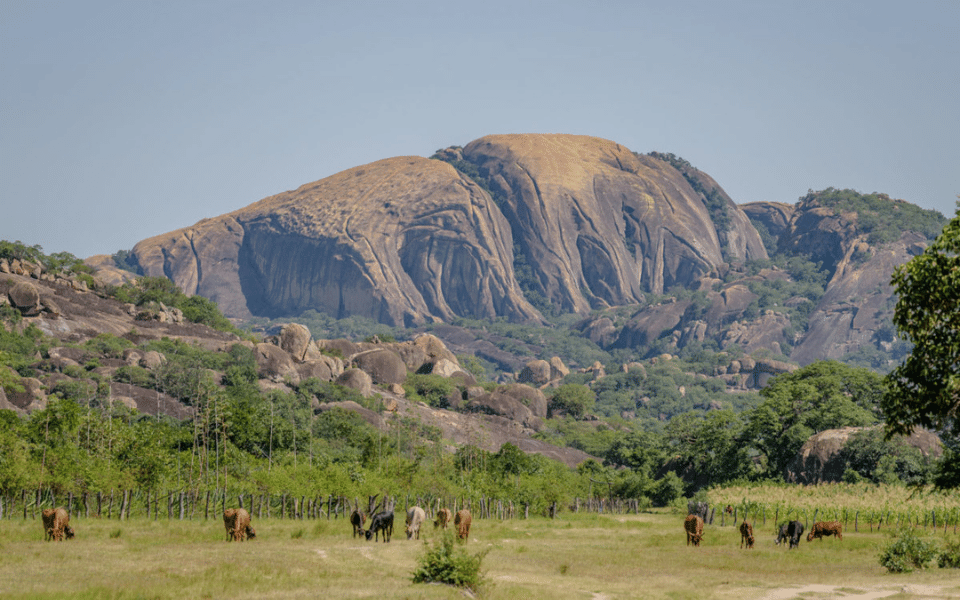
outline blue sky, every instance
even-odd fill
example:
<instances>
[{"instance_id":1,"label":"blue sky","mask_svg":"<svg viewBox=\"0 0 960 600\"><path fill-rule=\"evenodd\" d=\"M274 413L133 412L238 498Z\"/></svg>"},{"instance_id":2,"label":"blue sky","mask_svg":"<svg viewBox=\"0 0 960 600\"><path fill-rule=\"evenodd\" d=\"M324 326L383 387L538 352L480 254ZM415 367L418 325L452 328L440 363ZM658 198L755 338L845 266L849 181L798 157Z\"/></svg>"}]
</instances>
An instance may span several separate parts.
<instances>
[{"instance_id":1,"label":"blue sky","mask_svg":"<svg viewBox=\"0 0 960 600\"><path fill-rule=\"evenodd\" d=\"M465 144L488 133L583 133L614 140L637 152L673 152L714 177L737 202L774 201L793 203L808 191L832 187L881 192L954 216L960 183L960 2L816 2L326 2L86 1L0 0L0 238L41 245L46 252L68 251L81 257L131 248L139 240L185 226L361 164L398 155L430 156L437 148Z\"/></svg>"}]
</instances>

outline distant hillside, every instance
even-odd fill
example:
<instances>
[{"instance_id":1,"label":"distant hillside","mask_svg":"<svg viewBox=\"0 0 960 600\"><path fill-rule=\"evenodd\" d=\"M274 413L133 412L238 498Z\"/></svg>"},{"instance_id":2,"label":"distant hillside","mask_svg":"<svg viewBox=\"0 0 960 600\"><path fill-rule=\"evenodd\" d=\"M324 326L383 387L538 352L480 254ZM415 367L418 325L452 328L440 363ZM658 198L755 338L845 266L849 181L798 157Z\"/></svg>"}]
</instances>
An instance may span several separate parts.
<instances>
[{"instance_id":1,"label":"distant hillside","mask_svg":"<svg viewBox=\"0 0 960 600\"><path fill-rule=\"evenodd\" d=\"M737 349L806 364L819 358L836 358L885 371L903 352L892 335L890 317L894 301L888 284L893 268L924 248L944 224L944 216L883 195L832 189L811 193L793 205L778 203L735 204L715 181L683 159L670 154L639 155L609 140L573 135L495 135L438 151L432 158L398 157L360 166L183 229L144 240L122 256L122 265L147 275L169 277L188 295L198 294L216 301L227 316L260 323L274 319L360 319L400 328L496 319L555 327L573 314L583 321L576 327L604 355L626 352L636 358L679 352L693 343L714 350ZM502 366L538 356L535 350L510 357L490 349L491 362ZM113 270L99 261L102 276Z\"/></svg>"}]
</instances>

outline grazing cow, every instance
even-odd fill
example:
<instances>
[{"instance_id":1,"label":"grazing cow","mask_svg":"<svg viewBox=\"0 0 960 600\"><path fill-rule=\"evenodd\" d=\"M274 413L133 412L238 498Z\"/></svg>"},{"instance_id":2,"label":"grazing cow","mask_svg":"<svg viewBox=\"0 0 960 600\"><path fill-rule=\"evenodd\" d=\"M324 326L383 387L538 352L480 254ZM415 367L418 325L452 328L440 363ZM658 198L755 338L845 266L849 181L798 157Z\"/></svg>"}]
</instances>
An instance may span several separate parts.
<instances>
[{"instance_id":1,"label":"grazing cow","mask_svg":"<svg viewBox=\"0 0 960 600\"><path fill-rule=\"evenodd\" d=\"M394 516L394 510L391 508L378 513L371 518L371 526L365 533L366 540L369 541L373 537L375 541L379 541L379 534L383 532L384 542L389 542L393 532Z\"/></svg>"},{"instance_id":2,"label":"grazing cow","mask_svg":"<svg viewBox=\"0 0 960 600\"><path fill-rule=\"evenodd\" d=\"M755 540L753 533L753 528L751 524L744 520L739 527L741 534L741 548L743 548L745 542L748 549L753 548Z\"/></svg>"},{"instance_id":3,"label":"grazing cow","mask_svg":"<svg viewBox=\"0 0 960 600\"><path fill-rule=\"evenodd\" d=\"M362 536L364 535L363 525L366 519L366 515L356 507L350 515L350 522L353 528L353 537Z\"/></svg>"},{"instance_id":4,"label":"grazing cow","mask_svg":"<svg viewBox=\"0 0 960 600\"><path fill-rule=\"evenodd\" d=\"M434 521L434 526L435 528L439 527L445 529L447 525L452 519L452 515L450 509L446 508L441 508L438 512L435 520Z\"/></svg>"},{"instance_id":5,"label":"grazing cow","mask_svg":"<svg viewBox=\"0 0 960 600\"><path fill-rule=\"evenodd\" d=\"M42 512L42 520L44 528L46 541L62 541L65 539L71 539L75 536L74 531L69 525L69 514L62 506L55 509L44 509Z\"/></svg>"},{"instance_id":6,"label":"grazing cow","mask_svg":"<svg viewBox=\"0 0 960 600\"><path fill-rule=\"evenodd\" d=\"M783 524L780 528L776 542L777 545L784 541L789 540L789 548L792 549L798 547L800 539L804 529L803 523L796 521L791 521L788 523Z\"/></svg>"},{"instance_id":7,"label":"grazing cow","mask_svg":"<svg viewBox=\"0 0 960 600\"><path fill-rule=\"evenodd\" d=\"M415 536L418 540L420 537L420 529L426 517L423 509L417 506L409 508L406 514L406 534L408 540Z\"/></svg>"},{"instance_id":8,"label":"grazing cow","mask_svg":"<svg viewBox=\"0 0 960 600\"><path fill-rule=\"evenodd\" d=\"M223 514L223 519L227 541L244 541L248 539L253 539L257 536L255 530L251 525L251 518L248 512L242 508L231 508L225 510Z\"/></svg>"},{"instance_id":9,"label":"grazing cow","mask_svg":"<svg viewBox=\"0 0 960 600\"><path fill-rule=\"evenodd\" d=\"M810 542L815 538L822 540L823 537L833 535L839 540L843 540L842 531L842 524L837 521L832 521L828 522L818 521L814 525L807 537L807 541Z\"/></svg>"},{"instance_id":10,"label":"grazing cow","mask_svg":"<svg viewBox=\"0 0 960 600\"><path fill-rule=\"evenodd\" d=\"M686 517L684 524L684 528L686 532L687 542L688 546L692 541L695 546L699 546L703 537L703 529L704 521L699 515L691 514Z\"/></svg>"},{"instance_id":11,"label":"grazing cow","mask_svg":"<svg viewBox=\"0 0 960 600\"><path fill-rule=\"evenodd\" d=\"M458 539L462 540L466 542L468 538L472 521L472 516L469 510L463 509L456 513L454 524L456 526Z\"/></svg>"}]
</instances>

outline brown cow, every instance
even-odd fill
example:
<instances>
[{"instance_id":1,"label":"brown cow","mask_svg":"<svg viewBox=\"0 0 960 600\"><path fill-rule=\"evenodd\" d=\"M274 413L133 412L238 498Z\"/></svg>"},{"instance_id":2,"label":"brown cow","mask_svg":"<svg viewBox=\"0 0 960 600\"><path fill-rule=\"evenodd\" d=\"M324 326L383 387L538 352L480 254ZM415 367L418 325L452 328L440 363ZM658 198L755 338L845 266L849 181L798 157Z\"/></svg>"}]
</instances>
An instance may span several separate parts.
<instances>
[{"instance_id":1,"label":"brown cow","mask_svg":"<svg viewBox=\"0 0 960 600\"><path fill-rule=\"evenodd\" d=\"M746 521L742 521L739 528L741 533L741 548L743 548L745 542L748 549L753 548L755 540L753 533L752 525Z\"/></svg>"},{"instance_id":2,"label":"brown cow","mask_svg":"<svg viewBox=\"0 0 960 600\"><path fill-rule=\"evenodd\" d=\"M46 541L62 541L65 539L72 539L75 535L74 531L69 525L69 514L62 506L55 509L44 509L42 512L42 520L44 528Z\"/></svg>"},{"instance_id":3,"label":"brown cow","mask_svg":"<svg viewBox=\"0 0 960 600\"><path fill-rule=\"evenodd\" d=\"M254 528L250 525L251 519L249 514L245 509L241 508L235 509L231 508L225 510L223 514L224 525L228 541L244 541L247 539L253 539L257 536Z\"/></svg>"},{"instance_id":4,"label":"brown cow","mask_svg":"<svg viewBox=\"0 0 960 600\"><path fill-rule=\"evenodd\" d=\"M702 540L703 534L703 520L700 516L691 514L687 516L684 522L684 528L686 532L687 542L688 546L692 541L695 546L699 546Z\"/></svg>"},{"instance_id":5,"label":"brown cow","mask_svg":"<svg viewBox=\"0 0 960 600\"><path fill-rule=\"evenodd\" d=\"M454 523L457 529L457 535L460 540L467 542L472 521L472 516L469 510L463 509L456 513Z\"/></svg>"},{"instance_id":6,"label":"brown cow","mask_svg":"<svg viewBox=\"0 0 960 600\"><path fill-rule=\"evenodd\" d=\"M353 528L353 537L357 537L357 534L364 538L365 533L362 528L366 518L365 514L357 508L355 508L350 515L350 522Z\"/></svg>"},{"instance_id":7,"label":"brown cow","mask_svg":"<svg viewBox=\"0 0 960 600\"><path fill-rule=\"evenodd\" d=\"M814 525L807 537L808 542L812 541L815 538L822 540L823 537L833 535L839 540L843 540L842 531L842 523L835 521L826 522L818 521Z\"/></svg>"},{"instance_id":8,"label":"brown cow","mask_svg":"<svg viewBox=\"0 0 960 600\"><path fill-rule=\"evenodd\" d=\"M439 527L440 528L445 529L450 521L452 520L452 514L449 508L441 508L437 513L434 523L435 528Z\"/></svg>"}]
</instances>

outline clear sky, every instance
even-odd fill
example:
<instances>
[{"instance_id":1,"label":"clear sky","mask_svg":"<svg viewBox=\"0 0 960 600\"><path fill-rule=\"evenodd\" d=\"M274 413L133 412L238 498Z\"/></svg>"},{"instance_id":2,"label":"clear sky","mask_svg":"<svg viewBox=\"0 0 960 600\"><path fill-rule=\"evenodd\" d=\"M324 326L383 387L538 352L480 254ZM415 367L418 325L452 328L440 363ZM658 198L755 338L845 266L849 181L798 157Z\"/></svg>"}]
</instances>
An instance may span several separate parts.
<instances>
[{"instance_id":1,"label":"clear sky","mask_svg":"<svg viewBox=\"0 0 960 600\"><path fill-rule=\"evenodd\" d=\"M609 138L637 152L673 152L714 177L737 202L772 201L794 203L810 189L832 187L884 193L954 216L960 181L960 1L868 1L646 2L402 1L202 1L0 0L0 238L41 245L46 253L67 251L81 257L131 248L139 240L189 225L358 165L393 156L420 155L495 133L573 133Z\"/></svg>"}]
</instances>

